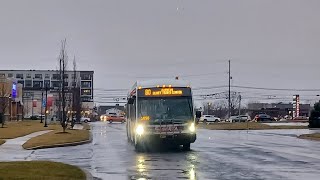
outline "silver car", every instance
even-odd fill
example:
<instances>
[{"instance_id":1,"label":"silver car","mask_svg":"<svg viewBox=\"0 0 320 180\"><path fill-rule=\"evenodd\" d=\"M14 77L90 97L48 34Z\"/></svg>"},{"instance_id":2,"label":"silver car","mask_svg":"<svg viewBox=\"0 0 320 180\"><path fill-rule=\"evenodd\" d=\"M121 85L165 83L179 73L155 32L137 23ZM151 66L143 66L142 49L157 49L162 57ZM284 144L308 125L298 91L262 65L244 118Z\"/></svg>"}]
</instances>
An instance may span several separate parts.
<instances>
[{"instance_id":1,"label":"silver car","mask_svg":"<svg viewBox=\"0 0 320 180\"><path fill-rule=\"evenodd\" d=\"M222 120L218 117L213 116L215 115L204 115L200 118L199 122L208 123L215 122L219 122Z\"/></svg>"},{"instance_id":2,"label":"silver car","mask_svg":"<svg viewBox=\"0 0 320 180\"><path fill-rule=\"evenodd\" d=\"M242 115L238 116L231 116L229 120L229 122L246 122L251 120L251 117L247 115Z\"/></svg>"}]
</instances>

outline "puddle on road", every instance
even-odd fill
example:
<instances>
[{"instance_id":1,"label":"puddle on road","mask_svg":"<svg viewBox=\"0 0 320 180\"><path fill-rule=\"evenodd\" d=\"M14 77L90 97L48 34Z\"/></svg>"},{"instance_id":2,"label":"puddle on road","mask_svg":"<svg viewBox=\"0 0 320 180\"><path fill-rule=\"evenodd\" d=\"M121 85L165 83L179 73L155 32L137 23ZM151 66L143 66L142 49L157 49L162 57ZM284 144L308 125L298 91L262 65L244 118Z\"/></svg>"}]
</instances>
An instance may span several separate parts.
<instances>
[{"instance_id":1,"label":"puddle on road","mask_svg":"<svg viewBox=\"0 0 320 180\"><path fill-rule=\"evenodd\" d=\"M176 151L166 150L165 152L161 150L160 152L144 153L137 153L135 156L135 165L129 169L128 168L129 179L135 180L152 179L186 179L193 180L197 179L196 166L199 164L197 154L193 151L182 151L180 150Z\"/></svg>"}]
</instances>

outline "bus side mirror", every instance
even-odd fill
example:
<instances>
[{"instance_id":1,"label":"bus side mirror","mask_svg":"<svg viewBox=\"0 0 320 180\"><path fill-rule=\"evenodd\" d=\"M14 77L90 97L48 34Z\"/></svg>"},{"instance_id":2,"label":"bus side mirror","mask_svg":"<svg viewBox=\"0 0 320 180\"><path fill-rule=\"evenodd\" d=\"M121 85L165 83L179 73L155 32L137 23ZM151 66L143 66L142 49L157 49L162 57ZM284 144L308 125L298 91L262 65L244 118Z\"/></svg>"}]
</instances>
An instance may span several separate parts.
<instances>
[{"instance_id":1,"label":"bus side mirror","mask_svg":"<svg viewBox=\"0 0 320 180\"><path fill-rule=\"evenodd\" d=\"M135 99L134 97L130 97L129 99L128 97L128 104L133 104Z\"/></svg>"}]
</instances>

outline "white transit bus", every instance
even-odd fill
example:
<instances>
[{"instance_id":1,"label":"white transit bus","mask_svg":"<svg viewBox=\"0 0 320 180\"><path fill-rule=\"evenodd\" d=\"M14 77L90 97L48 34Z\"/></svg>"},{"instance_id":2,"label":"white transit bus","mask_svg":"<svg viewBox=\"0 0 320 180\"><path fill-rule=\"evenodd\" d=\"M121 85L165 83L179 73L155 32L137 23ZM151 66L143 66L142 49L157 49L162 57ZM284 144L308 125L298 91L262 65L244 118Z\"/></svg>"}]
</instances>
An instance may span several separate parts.
<instances>
[{"instance_id":1,"label":"white transit bus","mask_svg":"<svg viewBox=\"0 0 320 180\"><path fill-rule=\"evenodd\" d=\"M126 127L128 140L133 143L137 151L143 150L148 144L157 143L169 143L175 145L183 145L183 149L188 150L190 149L190 144L195 142L196 138L196 133L195 120L191 87L186 81L175 79L171 79L167 80L156 80L140 81L136 82L128 94L126 109L127 123Z\"/></svg>"}]
</instances>

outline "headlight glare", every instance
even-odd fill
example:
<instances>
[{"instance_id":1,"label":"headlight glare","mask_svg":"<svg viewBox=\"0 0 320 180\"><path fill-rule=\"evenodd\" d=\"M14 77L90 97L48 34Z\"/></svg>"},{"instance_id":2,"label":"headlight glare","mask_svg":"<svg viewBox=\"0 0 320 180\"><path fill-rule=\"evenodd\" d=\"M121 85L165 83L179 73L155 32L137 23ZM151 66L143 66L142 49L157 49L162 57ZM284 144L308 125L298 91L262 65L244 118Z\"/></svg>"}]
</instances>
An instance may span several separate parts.
<instances>
[{"instance_id":1,"label":"headlight glare","mask_svg":"<svg viewBox=\"0 0 320 180\"><path fill-rule=\"evenodd\" d=\"M142 125L138 125L136 128L136 134L140 135L141 136L144 132L144 127Z\"/></svg>"},{"instance_id":2,"label":"headlight glare","mask_svg":"<svg viewBox=\"0 0 320 180\"><path fill-rule=\"evenodd\" d=\"M195 132L196 128L195 129L195 125L196 124L192 123L191 124L189 127L190 132Z\"/></svg>"}]
</instances>

